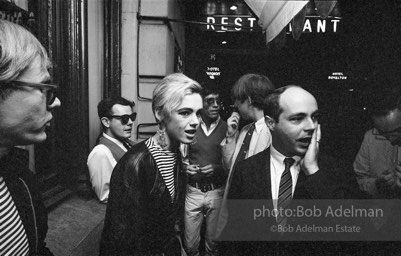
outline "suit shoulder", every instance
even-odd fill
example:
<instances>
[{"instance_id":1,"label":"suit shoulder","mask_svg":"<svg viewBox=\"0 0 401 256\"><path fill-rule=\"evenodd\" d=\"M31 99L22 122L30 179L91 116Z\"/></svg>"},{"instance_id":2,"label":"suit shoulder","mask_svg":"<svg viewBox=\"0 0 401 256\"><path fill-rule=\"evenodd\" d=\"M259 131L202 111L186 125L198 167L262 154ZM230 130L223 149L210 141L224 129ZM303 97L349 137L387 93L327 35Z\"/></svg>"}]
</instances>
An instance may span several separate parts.
<instances>
[{"instance_id":1,"label":"suit shoulder","mask_svg":"<svg viewBox=\"0 0 401 256\"><path fill-rule=\"evenodd\" d=\"M258 169L261 165L264 162L269 160L269 155L270 151L267 149L256 154L238 162L236 167L235 168L237 172L237 170L239 171L246 170L247 172Z\"/></svg>"}]
</instances>

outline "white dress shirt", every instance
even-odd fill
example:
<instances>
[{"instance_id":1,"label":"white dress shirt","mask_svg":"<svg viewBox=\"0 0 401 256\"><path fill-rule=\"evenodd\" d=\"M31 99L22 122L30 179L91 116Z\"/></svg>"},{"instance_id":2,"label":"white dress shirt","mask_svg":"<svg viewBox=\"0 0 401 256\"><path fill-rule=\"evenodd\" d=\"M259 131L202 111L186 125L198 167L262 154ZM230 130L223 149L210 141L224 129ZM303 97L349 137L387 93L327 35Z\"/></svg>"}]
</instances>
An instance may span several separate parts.
<instances>
[{"instance_id":1,"label":"white dress shirt","mask_svg":"<svg viewBox=\"0 0 401 256\"><path fill-rule=\"evenodd\" d=\"M100 144L95 146L91 152L88 157L87 164L89 170L92 187L98 197L100 202L107 203L109 192L109 185L112 172L117 162L114 158L109 148L102 144ZM118 140L107 135L108 134L103 133L103 136L116 144L120 147L126 152L127 150L122 143Z\"/></svg>"},{"instance_id":2,"label":"white dress shirt","mask_svg":"<svg viewBox=\"0 0 401 256\"><path fill-rule=\"evenodd\" d=\"M281 178L281 177L285 169L284 159L287 158L279 152L272 146L270 148L270 163L271 185L271 190L274 208L277 209L277 203ZM300 170L300 166L299 164L301 158L298 156L294 156L292 157L295 161L291 167L290 171L292 179L292 196L294 193L299 174Z\"/></svg>"}]
</instances>

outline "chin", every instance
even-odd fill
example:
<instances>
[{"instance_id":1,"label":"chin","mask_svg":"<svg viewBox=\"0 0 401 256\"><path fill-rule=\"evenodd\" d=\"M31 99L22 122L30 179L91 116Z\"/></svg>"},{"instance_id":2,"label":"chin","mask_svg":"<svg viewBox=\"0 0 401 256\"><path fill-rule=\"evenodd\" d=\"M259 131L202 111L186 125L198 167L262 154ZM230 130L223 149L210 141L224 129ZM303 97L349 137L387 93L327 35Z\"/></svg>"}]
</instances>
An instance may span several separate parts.
<instances>
[{"instance_id":1,"label":"chin","mask_svg":"<svg viewBox=\"0 0 401 256\"><path fill-rule=\"evenodd\" d=\"M302 157L306 154L307 150L307 149L300 148L298 149L294 152L294 155L301 156Z\"/></svg>"},{"instance_id":2,"label":"chin","mask_svg":"<svg viewBox=\"0 0 401 256\"><path fill-rule=\"evenodd\" d=\"M44 131L42 134L39 134L33 137L25 139L23 143L19 144L20 145L29 145L38 143L42 143L47 140L47 135Z\"/></svg>"},{"instance_id":3,"label":"chin","mask_svg":"<svg viewBox=\"0 0 401 256\"><path fill-rule=\"evenodd\" d=\"M194 140L194 138L190 139L191 138L183 138L181 141L181 143L188 144L192 143Z\"/></svg>"}]
</instances>

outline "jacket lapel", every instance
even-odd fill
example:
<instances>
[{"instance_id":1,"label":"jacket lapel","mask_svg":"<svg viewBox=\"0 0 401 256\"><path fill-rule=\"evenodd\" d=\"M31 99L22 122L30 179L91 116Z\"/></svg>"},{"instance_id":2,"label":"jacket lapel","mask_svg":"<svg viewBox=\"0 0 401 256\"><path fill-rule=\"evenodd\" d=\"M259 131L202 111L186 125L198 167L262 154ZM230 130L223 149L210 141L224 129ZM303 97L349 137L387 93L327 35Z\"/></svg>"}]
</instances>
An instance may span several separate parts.
<instances>
[{"instance_id":1,"label":"jacket lapel","mask_svg":"<svg viewBox=\"0 0 401 256\"><path fill-rule=\"evenodd\" d=\"M249 198L258 199L272 199L271 190L270 157L270 151L271 150L267 149L254 156L253 161L250 163L248 171L246 172L249 180L246 184L251 189L249 192Z\"/></svg>"}]
</instances>

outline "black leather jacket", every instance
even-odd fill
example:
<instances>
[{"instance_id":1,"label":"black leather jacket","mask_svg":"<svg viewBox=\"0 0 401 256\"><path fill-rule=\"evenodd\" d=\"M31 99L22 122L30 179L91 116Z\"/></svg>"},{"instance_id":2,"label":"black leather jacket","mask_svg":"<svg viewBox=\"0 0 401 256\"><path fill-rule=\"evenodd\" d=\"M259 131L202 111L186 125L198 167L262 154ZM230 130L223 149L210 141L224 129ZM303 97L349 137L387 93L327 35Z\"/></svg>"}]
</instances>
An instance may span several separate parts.
<instances>
[{"instance_id":1,"label":"black leather jacket","mask_svg":"<svg viewBox=\"0 0 401 256\"><path fill-rule=\"evenodd\" d=\"M155 161L144 142L141 142L132 147L117 164L113 171L110 183L110 191L100 249L100 255L180 255L180 247L176 237L176 228L177 220L182 220L185 195L185 174L182 170L181 157L178 157L175 169L175 185L176 191L173 203L170 194L158 169Z\"/></svg>"},{"instance_id":2,"label":"black leather jacket","mask_svg":"<svg viewBox=\"0 0 401 256\"><path fill-rule=\"evenodd\" d=\"M26 232L29 244L30 255L37 255L46 256L53 255L46 246L44 241L48 230L47 221L47 213L39 192L36 180L32 172L27 169L24 157L25 152L21 149L16 148L11 150L8 154L0 159L0 174L4 179L8 189L17 209Z\"/></svg>"}]
</instances>

